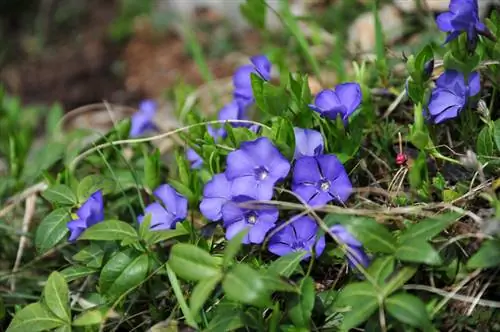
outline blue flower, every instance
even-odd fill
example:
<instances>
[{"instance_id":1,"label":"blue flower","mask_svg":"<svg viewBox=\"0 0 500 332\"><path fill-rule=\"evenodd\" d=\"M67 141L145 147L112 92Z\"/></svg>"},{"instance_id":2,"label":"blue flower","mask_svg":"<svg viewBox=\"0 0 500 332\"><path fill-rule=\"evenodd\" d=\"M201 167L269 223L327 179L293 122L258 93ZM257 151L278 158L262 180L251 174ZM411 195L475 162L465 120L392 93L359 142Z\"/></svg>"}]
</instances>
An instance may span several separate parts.
<instances>
[{"instance_id":1,"label":"blue flower","mask_svg":"<svg viewBox=\"0 0 500 332\"><path fill-rule=\"evenodd\" d=\"M320 132L310 129L305 129L294 127L295 141L295 147L294 160L304 156L313 156L318 155L323 153L324 146L323 137Z\"/></svg>"},{"instance_id":2,"label":"blue flower","mask_svg":"<svg viewBox=\"0 0 500 332\"><path fill-rule=\"evenodd\" d=\"M290 168L290 163L278 150L267 137L262 137L255 140L242 143L239 149L228 154L227 161L227 167L225 172L228 180L232 182L232 192L233 196L244 195L256 198L260 200L270 200L273 194L273 189L276 182L283 179L288 175Z\"/></svg>"},{"instance_id":3,"label":"blue flower","mask_svg":"<svg viewBox=\"0 0 500 332\"><path fill-rule=\"evenodd\" d=\"M235 99L243 109L244 109L254 102L254 98L251 83L251 73L257 74L263 79L267 81L271 80L271 62L263 54L249 58L252 64L240 66L235 72L233 76L234 94Z\"/></svg>"},{"instance_id":4,"label":"blue flower","mask_svg":"<svg viewBox=\"0 0 500 332\"><path fill-rule=\"evenodd\" d=\"M67 223L67 226L70 231L69 241L72 242L76 241L83 231L97 223L98 223L104 220L104 204L103 200L102 191L100 190L92 194L87 201L83 203L81 207L77 210L76 215L79 217Z\"/></svg>"},{"instance_id":5,"label":"blue flower","mask_svg":"<svg viewBox=\"0 0 500 332\"><path fill-rule=\"evenodd\" d=\"M160 200L162 204L156 202L149 205L145 208L145 214L138 217L138 222L142 223L145 215L151 214L151 224L150 228L153 230L166 230L175 228L175 224L183 220L187 217L187 208L188 204L187 199L176 191L169 184L165 184L158 187L153 193L156 198Z\"/></svg>"},{"instance_id":6,"label":"blue flower","mask_svg":"<svg viewBox=\"0 0 500 332\"><path fill-rule=\"evenodd\" d=\"M270 238L269 243L269 251L279 256L283 256L289 253L297 251L306 251L307 253L303 258L303 260L308 259L311 255L313 247L315 248L316 257L319 257L322 253L325 247L325 240L324 236L320 236L316 242L318 227L316 223L311 217L303 216L290 223Z\"/></svg>"},{"instance_id":7,"label":"blue flower","mask_svg":"<svg viewBox=\"0 0 500 332\"><path fill-rule=\"evenodd\" d=\"M441 14L436 19L437 26L440 30L449 33L445 42L446 43L458 37L464 31L467 35L468 42L474 49L477 42L478 34L482 34L487 36L491 35L486 26L479 20L477 0L451 0L449 6L449 11Z\"/></svg>"},{"instance_id":8,"label":"blue flower","mask_svg":"<svg viewBox=\"0 0 500 332\"><path fill-rule=\"evenodd\" d=\"M436 80L436 88L432 91L428 107L428 118L433 122L438 124L450 119L457 117L460 113L467 105L469 98L476 95L480 92L480 80L478 72L470 73L467 84L465 82L463 74L454 70L447 70Z\"/></svg>"},{"instance_id":9,"label":"blue flower","mask_svg":"<svg viewBox=\"0 0 500 332\"><path fill-rule=\"evenodd\" d=\"M157 106L156 102L152 100L146 100L141 102L139 106L139 110L131 117L131 126L129 136L133 138L140 136L147 132L151 130L155 130L156 126L154 125L153 120L156 112Z\"/></svg>"},{"instance_id":10,"label":"blue flower","mask_svg":"<svg viewBox=\"0 0 500 332\"><path fill-rule=\"evenodd\" d=\"M190 163L190 167L193 169L197 169L201 168L203 164L203 160L194 149L190 148L188 150L187 148L186 155L187 159Z\"/></svg>"},{"instance_id":11,"label":"blue flower","mask_svg":"<svg viewBox=\"0 0 500 332\"><path fill-rule=\"evenodd\" d=\"M349 116L357 109L361 102L362 98L361 89L359 83L344 83L336 86L336 89L327 89L322 91L316 96L314 105L310 103L309 107L323 116L335 121L338 116L346 123Z\"/></svg>"},{"instance_id":12,"label":"blue flower","mask_svg":"<svg viewBox=\"0 0 500 332\"><path fill-rule=\"evenodd\" d=\"M363 245L350 233L341 225L334 225L330 230L340 243L346 246L346 256L349 264L353 269L359 265L366 267L370 264L370 258L366 254L363 249Z\"/></svg>"},{"instance_id":13,"label":"blue flower","mask_svg":"<svg viewBox=\"0 0 500 332\"><path fill-rule=\"evenodd\" d=\"M203 192L203 198L200 204L200 211L208 220L215 221L222 219L222 209L224 205L227 201L231 199L231 183L227 179L225 173L220 173L213 176L213 177L210 181L206 183Z\"/></svg>"},{"instance_id":14,"label":"blue flower","mask_svg":"<svg viewBox=\"0 0 500 332\"><path fill-rule=\"evenodd\" d=\"M311 157L306 156L298 159L295 164L292 179L292 190L311 206L322 206L333 200L343 203L348 199L352 192L352 186L347 173L342 164L335 155L322 155Z\"/></svg>"},{"instance_id":15,"label":"blue flower","mask_svg":"<svg viewBox=\"0 0 500 332\"><path fill-rule=\"evenodd\" d=\"M262 243L268 231L274 227L279 215L278 208L262 205L258 208L252 209L239 206L243 203L258 200L254 197L250 196L237 196L232 198L232 200L225 203L222 208L222 214L223 224L226 229L226 238L229 240L236 235L245 229L249 230L242 243L246 244L251 243Z\"/></svg>"}]
</instances>

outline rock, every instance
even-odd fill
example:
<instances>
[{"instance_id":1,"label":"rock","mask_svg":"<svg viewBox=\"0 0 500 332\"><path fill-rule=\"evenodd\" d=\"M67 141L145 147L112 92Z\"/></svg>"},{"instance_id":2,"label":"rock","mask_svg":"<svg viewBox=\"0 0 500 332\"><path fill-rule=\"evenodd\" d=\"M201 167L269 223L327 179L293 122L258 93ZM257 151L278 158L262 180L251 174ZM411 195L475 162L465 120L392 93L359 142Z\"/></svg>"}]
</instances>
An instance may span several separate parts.
<instances>
[{"instance_id":1,"label":"rock","mask_svg":"<svg viewBox=\"0 0 500 332\"><path fill-rule=\"evenodd\" d=\"M349 33L348 48L350 52L355 53L359 52L364 53L373 51L375 47L375 22L373 14L370 12L366 12L357 18L356 20L349 29ZM403 19L401 14L395 6L391 5L386 5L379 10L379 15L385 37L385 41L387 44L391 44L403 36L404 32Z\"/></svg>"}]
</instances>

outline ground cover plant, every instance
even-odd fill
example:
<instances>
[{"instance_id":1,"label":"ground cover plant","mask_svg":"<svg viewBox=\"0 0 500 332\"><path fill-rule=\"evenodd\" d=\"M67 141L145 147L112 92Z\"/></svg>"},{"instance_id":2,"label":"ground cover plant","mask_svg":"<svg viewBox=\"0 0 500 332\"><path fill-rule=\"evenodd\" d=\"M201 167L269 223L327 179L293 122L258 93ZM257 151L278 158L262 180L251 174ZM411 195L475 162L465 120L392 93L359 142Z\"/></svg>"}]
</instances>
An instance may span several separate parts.
<instances>
[{"instance_id":1,"label":"ground cover plant","mask_svg":"<svg viewBox=\"0 0 500 332\"><path fill-rule=\"evenodd\" d=\"M377 48L371 61L353 62L353 72L346 71L343 57L333 56L340 82L311 93L311 77L322 83L322 65L311 51L308 40L284 1L279 13L295 52L290 58L276 47L253 55L233 73L231 100L223 106L213 89L209 101L220 109L215 116L207 116L201 103L192 103L192 89L180 85L173 93L179 127L164 131L153 120L161 108L159 101L144 100L129 119L116 123L112 132L90 139L86 132L61 133L62 110L54 105L45 122L50 139L35 156L29 154L39 119L29 123L18 99L1 94L0 152L7 158L0 190L1 281L0 314L7 331L342 331L354 330L381 331L500 330L498 268L500 264L500 201L497 195L500 153L500 128L498 96L500 18L496 12L481 22L475 0L451 0L448 11L437 16L434 23L441 32L439 43L428 43L415 53L393 58L386 51L376 1L373 5ZM265 34L266 2L249 0L240 9L251 24ZM191 51L202 69L206 64L195 43ZM396 63L405 63L406 74L399 78L392 70ZM18 247L25 248L29 237L33 243L21 264ZM157 143L168 139L175 143L168 153ZM42 218L31 230L26 225L35 214ZM10 222L21 216L21 232Z\"/></svg>"}]
</instances>

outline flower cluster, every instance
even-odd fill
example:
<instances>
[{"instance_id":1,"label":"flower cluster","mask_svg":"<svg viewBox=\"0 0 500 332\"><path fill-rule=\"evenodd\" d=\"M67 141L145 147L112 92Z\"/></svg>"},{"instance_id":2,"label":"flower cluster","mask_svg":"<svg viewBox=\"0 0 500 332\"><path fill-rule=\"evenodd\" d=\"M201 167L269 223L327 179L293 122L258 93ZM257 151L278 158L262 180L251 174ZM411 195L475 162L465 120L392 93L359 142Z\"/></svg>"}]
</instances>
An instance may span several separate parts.
<instances>
[{"instance_id":1,"label":"flower cluster","mask_svg":"<svg viewBox=\"0 0 500 332\"><path fill-rule=\"evenodd\" d=\"M314 106L313 104L309 105L310 108L319 113L324 117L335 121L339 116L345 125L348 119L360 105L362 98L360 85L357 83L344 83L336 86L336 89L327 89L322 91L316 96Z\"/></svg>"},{"instance_id":2,"label":"flower cluster","mask_svg":"<svg viewBox=\"0 0 500 332\"><path fill-rule=\"evenodd\" d=\"M151 130L157 129L153 122L154 117L156 113L157 107L157 103L152 100L144 100L139 104L139 109L136 113L132 115L131 120L131 126L129 136L132 138L138 137L142 135Z\"/></svg>"},{"instance_id":3,"label":"flower cluster","mask_svg":"<svg viewBox=\"0 0 500 332\"><path fill-rule=\"evenodd\" d=\"M166 230L175 228L175 224L183 220L187 217L188 202L186 198L180 194L168 184L163 184L153 191L153 195L161 202L156 202L152 203L145 208L145 214L138 216L138 222L141 223L144 221L144 217L150 213L151 216L150 230Z\"/></svg>"},{"instance_id":4,"label":"flower cluster","mask_svg":"<svg viewBox=\"0 0 500 332\"><path fill-rule=\"evenodd\" d=\"M81 206L76 212L77 218L67 223L67 226L70 232L69 242L75 242L81 234L88 228L104 220L104 204L103 200L102 191L100 190L92 194Z\"/></svg>"}]
</instances>

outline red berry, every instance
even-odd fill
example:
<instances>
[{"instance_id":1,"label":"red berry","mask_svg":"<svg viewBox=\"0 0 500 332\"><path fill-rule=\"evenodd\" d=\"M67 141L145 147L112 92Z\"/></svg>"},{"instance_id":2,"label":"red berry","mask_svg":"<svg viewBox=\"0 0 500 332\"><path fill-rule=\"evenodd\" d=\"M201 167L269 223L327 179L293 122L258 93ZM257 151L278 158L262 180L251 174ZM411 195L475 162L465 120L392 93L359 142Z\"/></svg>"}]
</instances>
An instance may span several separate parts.
<instances>
[{"instance_id":1,"label":"red berry","mask_svg":"<svg viewBox=\"0 0 500 332\"><path fill-rule=\"evenodd\" d=\"M396 159L396 164L398 165L402 165L406 163L407 161L407 157L406 155L402 153L398 153Z\"/></svg>"}]
</instances>

